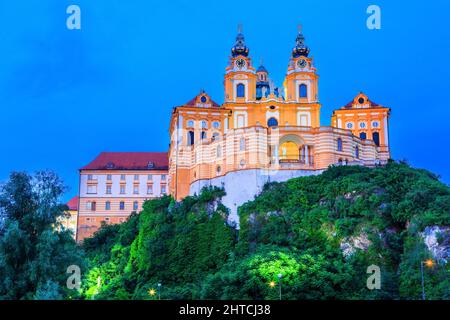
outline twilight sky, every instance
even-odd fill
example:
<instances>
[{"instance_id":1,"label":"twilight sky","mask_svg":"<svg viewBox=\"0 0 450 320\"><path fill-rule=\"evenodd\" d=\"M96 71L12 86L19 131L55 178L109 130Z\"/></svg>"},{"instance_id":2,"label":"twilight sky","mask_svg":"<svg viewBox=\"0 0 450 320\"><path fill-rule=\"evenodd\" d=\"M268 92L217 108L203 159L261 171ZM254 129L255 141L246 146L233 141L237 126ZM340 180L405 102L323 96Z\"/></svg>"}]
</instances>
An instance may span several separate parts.
<instances>
[{"instance_id":1,"label":"twilight sky","mask_svg":"<svg viewBox=\"0 0 450 320\"><path fill-rule=\"evenodd\" d=\"M282 85L299 23L303 24L303 31L320 76L319 97L322 104L321 125L330 125L331 111L349 102L361 90L375 102L391 108L390 141L393 159L405 159L415 167L425 168L439 174L446 183L450 183L450 108L448 100L450 71L450 28L446 25L450 11L450 2L445 0L428 1L426 5L417 1L346 0L338 1L319 0L271 1L228 1L76 0L0 0L0 181L5 181L11 171L51 169L57 172L70 188L65 200L76 194L78 187L78 169L89 162L101 151L168 151L168 127L172 107L187 102L203 88L219 103L223 102L223 75L235 37L238 23L242 23L247 46L256 65L262 59L276 85ZM369 30L366 26L366 8L372 4L380 5L382 12L382 30ZM66 29L66 7L74 3L81 7L82 30Z\"/></svg>"}]
</instances>

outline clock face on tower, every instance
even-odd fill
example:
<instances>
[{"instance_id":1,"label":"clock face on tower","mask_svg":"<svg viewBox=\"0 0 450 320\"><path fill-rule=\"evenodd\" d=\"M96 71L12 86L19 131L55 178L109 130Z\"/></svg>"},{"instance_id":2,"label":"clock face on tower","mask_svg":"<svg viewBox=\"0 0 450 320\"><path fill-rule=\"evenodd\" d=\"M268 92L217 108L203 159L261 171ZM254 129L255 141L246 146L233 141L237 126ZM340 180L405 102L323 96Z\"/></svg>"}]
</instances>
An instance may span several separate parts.
<instances>
[{"instance_id":1,"label":"clock face on tower","mask_svg":"<svg viewBox=\"0 0 450 320\"><path fill-rule=\"evenodd\" d=\"M243 59L239 59L235 61L235 64L237 68L241 69L245 67L246 63L247 62Z\"/></svg>"},{"instance_id":2,"label":"clock face on tower","mask_svg":"<svg viewBox=\"0 0 450 320\"><path fill-rule=\"evenodd\" d=\"M303 59L299 60L298 59L297 65L301 68L305 68L307 64L307 61Z\"/></svg>"}]
</instances>

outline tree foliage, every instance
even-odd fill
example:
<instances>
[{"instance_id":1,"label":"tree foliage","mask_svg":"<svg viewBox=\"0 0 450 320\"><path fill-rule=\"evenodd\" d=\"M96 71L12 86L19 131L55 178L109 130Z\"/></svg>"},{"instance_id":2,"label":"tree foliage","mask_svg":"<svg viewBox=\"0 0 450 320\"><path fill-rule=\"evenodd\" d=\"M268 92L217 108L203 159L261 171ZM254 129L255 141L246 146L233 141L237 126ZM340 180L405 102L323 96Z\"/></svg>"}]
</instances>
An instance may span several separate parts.
<instances>
[{"instance_id":1,"label":"tree foliage","mask_svg":"<svg viewBox=\"0 0 450 320\"><path fill-rule=\"evenodd\" d=\"M70 231L62 229L58 232L59 222L58 218L64 215L67 207L60 204L59 199L65 189L61 180L53 172L38 172L33 176L23 173L12 173L8 181L0 189L0 211L5 218L4 223L0 230L0 299L56 299L78 297L78 292L67 289L66 282L69 275L65 272L70 265L76 265L83 269L84 263L82 251L78 249Z\"/></svg>"},{"instance_id":2,"label":"tree foliage","mask_svg":"<svg viewBox=\"0 0 450 320\"><path fill-rule=\"evenodd\" d=\"M436 176L424 170L413 169L404 163L389 162L385 167L371 168L352 166L331 167L321 175L298 178L282 183L268 183L259 196L239 208L240 231L227 224L228 210L219 202L225 191L215 188L204 188L201 194L176 202L170 197L147 201L141 213L132 217L121 226L106 226L84 244L91 266L84 288L86 298L107 299L153 299L147 292L161 283L161 298L166 299L278 299L280 285L283 299L417 299L421 298L420 262L432 256L419 233L427 226L448 226L450 221L450 190ZM449 265L438 261L433 268L425 270L427 297L435 299L449 299ZM381 268L381 290L369 290L366 285L367 267L374 264ZM274 288L268 285L275 281Z\"/></svg>"}]
</instances>

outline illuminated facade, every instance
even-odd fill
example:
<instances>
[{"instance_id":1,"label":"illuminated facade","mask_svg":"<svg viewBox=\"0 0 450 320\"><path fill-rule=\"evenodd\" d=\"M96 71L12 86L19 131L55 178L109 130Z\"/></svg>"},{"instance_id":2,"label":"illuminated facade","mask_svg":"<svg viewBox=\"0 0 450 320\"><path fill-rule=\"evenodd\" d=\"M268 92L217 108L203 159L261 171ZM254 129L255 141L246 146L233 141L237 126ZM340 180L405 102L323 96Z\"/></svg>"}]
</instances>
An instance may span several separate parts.
<instances>
[{"instance_id":1,"label":"illuminated facade","mask_svg":"<svg viewBox=\"0 0 450 320\"><path fill-rule=\"evenodd\" d=\"M350 103L333 112L330 126L320 126L319 77L303 35L300 30L292 52L283 86L275 86L264 66L254 67L242 33L238 32L224 76L224 103L220 106L203 90L186 104L173 108L169 129L170 137L169 153L102 153L88 165L80 169L80 193L77 235L78 241L90 236L104 223L116 223L124 221L132 211L140 211L143 201L169 193L178 201L189 195L198 194L204 186L223 186L227 195L221 200L231 211L229 221L238 224L237 208L260 192L265 184L272 181L283 181L296 177L319 174L331 165L354 165L373 166L385 163L390 158L388 128L390 109L375 103L361 92Z\"/></svg>"},{"instance_id":2,"label":"illuminated facade","mask_svg":"<svg viewBox=\"0 0 450 320\"><path fill-rule=\"evenodd\" d=\"M68 208L68 209L65 213L65 215L58 218L59 221L61 225L64 229L71 230L74 238L76 238L77 229L78 211L78 207L79 197L75 196L67 203L66 204Z\"/></svg>"},{"instance_id":3,"label":"illuminated facade","mask_svg":"<svg viewBox=\"0 0 450 320\"><path fill-rule=\"evenodd\" d=\"M292 52L283 86L277 88L269 78L269 74L264 66L254 67L242 33L238 32L224 76L225 99L222 105L216 103L203 91L186 104L173 109L170 126L169 175L170 191L177 200L199 192L202 187L210 185L224 186L227 193L224 202L232 211L231 220L237 221L237 207L255 196L267 181L283 181L293 177L318 174L331 165L342 164L372 166L385 163L389 158L388 120L390 109L374 103L363 93L358 94L352 102L333 112L332 126L320 126L319 77L303 35L300 30Z\"/></svg>"},{"instance_id":4,"label":"illuminated facade","mask_svg":"<svg viewBox=\"0 0 450 320\"><path fill-rule=\"evenodd\" d=\"M145 200L159 197L168 193L167 179L168 168L167 153L163 152L103 152L86 166L80 169L80 181L77 236L77 242L91 236L103 224L124 222L131 213L140 211Z\"/></svg>"}]
</instances>

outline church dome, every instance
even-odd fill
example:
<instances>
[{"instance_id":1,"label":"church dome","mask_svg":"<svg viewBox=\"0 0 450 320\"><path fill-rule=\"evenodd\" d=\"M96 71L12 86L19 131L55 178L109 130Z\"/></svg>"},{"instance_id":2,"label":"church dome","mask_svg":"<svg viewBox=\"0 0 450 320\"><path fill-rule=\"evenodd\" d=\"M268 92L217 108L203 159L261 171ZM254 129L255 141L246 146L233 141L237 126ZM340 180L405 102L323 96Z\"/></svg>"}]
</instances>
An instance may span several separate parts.
<instances>
[{"instance_id":1,"label":"church dome","mask_svg":"<svg viewBox=\"0 0 450 320\"><path fill-rule=\"evenodd\" d=\"M260 65L257 70L257 72L263 72L268 73L268 72L264 66L262 65Z\"/></svg>"}]
</instances>

